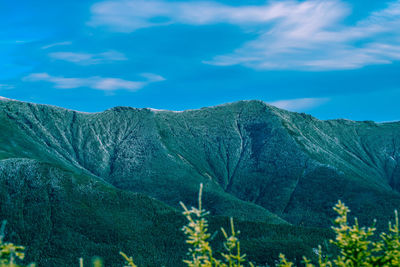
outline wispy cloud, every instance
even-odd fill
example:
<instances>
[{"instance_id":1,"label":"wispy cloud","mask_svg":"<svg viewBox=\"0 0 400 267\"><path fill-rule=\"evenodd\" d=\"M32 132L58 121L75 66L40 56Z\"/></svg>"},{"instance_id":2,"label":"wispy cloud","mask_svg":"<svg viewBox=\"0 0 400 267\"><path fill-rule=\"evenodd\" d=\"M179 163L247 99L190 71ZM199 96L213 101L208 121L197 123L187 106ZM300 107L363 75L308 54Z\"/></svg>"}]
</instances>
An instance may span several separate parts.
<instances>
[{"instance_id":1,"label":"wispy cloud","mask_svg":"<svg viewBox=\"0 0 400 267\"><path fill-rule=\"evenodd\" d=\"M0 44L12 45L17 44L24 44L32 42L32 40L0 40Z\"/></svg>"},{"instance_id":2,"label":"wispy cloud","mask_svg":"<svg viewBox=\"0 0 400 267\"><path fill-rule=\"evenodd\" d=\"M59 42L46 45L41 47L43 49L47 49L58 46L65 46L70 45L73 43L70 41L65 41L63 42Z\"/></svg>"},{"instance_id":3,"label":"wispy cloud","mask_svg":"<svg viewBox=\"0 0 400 267\"><path fill-rule=\"evenodd\" d=\"M29 82L37 82L41 81L53 83L55 88L65 89L69 89L82 87L86 87L94 89L106 91L125 90L132 91L136 91L151 83L156 81L148 79L144 81L133 81L116 78L108 78L96 76L92 77L84 78L69 78L49 75L48 73L33 73L23 78L24 81Z\"/></svg>"},{"instance_id":4,"label":"wispy cloud","mask_svg":"<svg viewBox=\"0 0 400 267\"><path fill-rule=\"evenodd\" d=\"M195 25L203 25L215 23L248 24L258 24L282 17L282 13L291 7L296 7L294 2L282 3L276 3L271 5L259 6L246 6L234 7L214 2L203 2L199 1L193 2L169 2L161 0L119 0L114 1L106 1L95 4L91 7L92 16L88 24L93 27L102 26L106 26L113 30L123 32L131 32L141 28L179 23ZM160 18L155 21L154 18Z\"/></svg>"},{"instance_id":5,"label":"wispy cloud","mask_svg":"<svg viewBox=\"0 0 400 267\"><path fill-rule=\"evenodd\" d=\"M347 4L339 0L277 1L270 2L264 5L252 6L231 6L213 2L169 2L161 0L115 0L100 2L91 7L92 16L88 24L94 27L104 26L114 31L125 32L132 32L140 28L167 25L177 23L193 25L204 25L220 23L234 24L259 33L257 38L247 43L228 54L216 56L208 60L204 60L204 63L222 66L241 65L258 69L292 69L322 71L320 70L354 69L373 64L388 64L400 59L400 0L392 1L385 9L371 13L369 17L363 19L352 25L345 25L344 20L352 13Z\"/></svg>"},{"instance_id":6,"label":"wispy cloud","mask_svg":"<svg viewBox=\"0 0 400 267\"><path fill-rule=\"evenodd\" d=\"M206 63L217 65L232 65L239 64L258 69L295 69L319 71L326 70L357 69L368 65L381 64L388 64L400 59L400 14L395 16L400 10L399 2L392 4L386 9L371 14L367 19L360 21L355 26L345 26L340 23L347 12L345 7L336 1L325 2L321 1L305 2L299 5L315 5L311 10L304 9L304 13L296 17L289 16L278 22L270 29L262 34L257 39L247 43L230 54L218 56Z\"/></svg>"},{"instance_id":7,"label":"wispy cloud","mask_svg":"<svg viewBox=\"0 0 400 267\"><path fill-rule=\"evenodd\" d=\"M300 98L298 99L280 100L268 103L279 108L292 111L304 111L321 105L329 101L329 98Z\"/></svg>"},{"instance_id":8,"label":"wispy cloud","mask_svg":"<svg viewBox=\"0 0 400 267\"><path fill-rule=\"evenodd\" d=\"M148 79L149 82L157 82L164 81L165 79L165 78L159 75L152 73L142 73L141 76L147 79Z\"/></svg>"},{"instance_id":9,"label":"wispy cloud","mask_svg":"<svg viewBox=\"0 0 400 267\"><path fill-rule=\"evenodd\" d=\"M0 90L4 89L5 90L13 89L15 87L13 85L5 84L0 84Z\"/></svg>"},{"instance_id":10,"label":"wispy cloud","mask_svg":"<svg viewBox=\"0 0 400 267\"><path fill-rule=\"evenodd\" d=\"M49 56L53 59L66 61L78 64L85 65L90 65L102 63L107 62L118 61L122 61L127 60L127 59L124 54L121 53L116 51L109 51L105 52L96 54L85 53L67 52L54 52L49 54Z\"/></svg>"}]
</instances>

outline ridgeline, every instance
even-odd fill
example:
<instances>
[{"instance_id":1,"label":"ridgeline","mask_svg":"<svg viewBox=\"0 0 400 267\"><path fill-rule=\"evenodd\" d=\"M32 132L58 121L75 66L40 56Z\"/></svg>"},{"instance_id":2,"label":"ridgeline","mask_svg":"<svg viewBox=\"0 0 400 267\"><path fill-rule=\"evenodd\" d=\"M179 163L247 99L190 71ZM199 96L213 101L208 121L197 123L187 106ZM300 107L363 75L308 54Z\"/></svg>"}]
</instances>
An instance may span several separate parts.
<instances>
[{"instance_id":1,"label":"ridgeline","mask_svg":"<svg viewBox=\"0 0 400 267\"><path fill-rule=\"evenodd\" d=\"M122 263L117 252L121 250L135 257L135 262L141 266L181 266L185 247L183 233L179 230L185 222L180 212L179 201L195 206L199 183L204 183L203 207L211 211L211 228L215 231L219 225L227 225L230 217L234 217L241 232L242 243L251 260L260 264L273 263L280 251L293 258L312 254L312 248L331 236L329 227L335 214L331 207L340 199L352 208L352 213L363 224L370 225L373 219L378 219L378 227L385 227L394 210L400 206L400 123L381 123L340 120L321 121L309 115L284 111L260 101L242 101L218 106L180 112L124 107L117 107L98 113L82 113L52 106L28 103L0 98L0 219L8 219L8 238L16 243L28 245L27 261L35 261L40 266L72 266L79 257L102 256L107 266Z\"/></svg>"}]
</instances>

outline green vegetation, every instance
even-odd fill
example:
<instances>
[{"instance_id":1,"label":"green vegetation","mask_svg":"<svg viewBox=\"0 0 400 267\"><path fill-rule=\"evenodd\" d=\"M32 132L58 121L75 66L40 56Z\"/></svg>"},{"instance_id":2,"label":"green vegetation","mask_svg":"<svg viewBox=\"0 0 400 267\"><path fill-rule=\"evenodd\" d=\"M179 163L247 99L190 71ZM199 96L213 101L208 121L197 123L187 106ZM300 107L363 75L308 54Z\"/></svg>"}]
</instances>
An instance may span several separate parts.
<instances>
[{"instance_id":1,"label":"green vegetation","mask_svg":"<svg viewBox=\"0 0 400 267\"><path fill-rule=\"evenodd\" d=\"M337 256L324 255L320 245L317 253L318 257L318 264L314 265L307 257L303 257L303 264L307 267L331 267L335 266L342 267L354 267L359 266L372 267L377 266L392 267L396 267L400 266L400 236L399 221L397 211L395 211L395 223L393 226L389 221L389 233L384 232L380 234L380 239L375 241L373 239L376 227L360 227L356 218L354 225L350 226L348 220L349 209L340 200L334 208L338 215L332 228L336 235L335 240L329 240L338 250ZM183 209L183 214L189 223L181 229L187 237L186 242L190 247L188 253L188 258L182 261L189 267L243 267L247 265L251 267L256 266L246 260L246 254L242 254L241 249L241 245L237 235L241 232L235 230L233 219L230 219L231 232L229 236L224 228L220 228L225 239L223 243L225 251L220 253L221 258L215 255L212 247L210 244L211 234L209 233L207 216L209 213L202 206L202 183L200 189L198 203L198 208L193 207L189 209L181 202ZM0 267L21 267L17 263L18 260L23 260L25 255L23 246L17 246L11 243L3 243L5 223L4 221L0 230ZM278 267L288 267L295 266L293 262L288 261L284 255L280 253ZM126 261L127 266L136 267L132 257L128 257L125 253L119 252ZM93 261L93 266L98 267L102 267L102 263L97 257ZM83 259L80 257L80 266L83 267Z\"/></svg>"},{"instance_id":2,"label":"green vegetation","mask_svg":"<svg viewBox=\"0 0 400 267\"><path fill-rule=\"evenodd\" d=\"M81 113L50 106L3 100L0 103L0 220L8 219L7 240L12 240L14 244L27 244L25 263L34 262L39 266L74 266L81 257L85 266L92 265L92 255L100 255L105 266L121 266L124 260L117 252L122 251L133 256L137 266L186 266L182 260L190 244L184 243L185 235L180 229L186 220L180 211L179 201L183 201L188 207L195 206L199 182L204 184L203 207L213 215L208 216L209 246L213 248L213 256L224 262L226 237L220 232L220 227L230 229L230 217L234 218L236 229L240 229L240 248L255 265L272 266L281 252L296 265L300 265L303 255L315 262L319 259L314 245L322 243L322 250L331 256L336 254L327 240L334 239L334 232L329 228L335 215L331 208L339 198L349 206L361 225L368 225L371 218L377 218L376 233L384 230L393 210L400 206L400 123L369 123L340 120L322 121L306 115L279 110L260 101L243 101L220 106L182 112L159 111L119 107L93 114Z\"/></svg>"},{"instance_id":3,"label":"green vegetation","mask_svg":"<svg viewBox=\"0 0 400 267\"><path fill-rule=\"evenodd\" d=\"M370 215L378 219L377 229L382 229L380 223L387 221L393 209L400 206L400 123L374 124L341 120L321 121L304 114L293 113L278 109L259 101L242 101L220 106L182 112L157 111L124 107L118 107L102 112L90 114L76 112L55 107L14 101L2 100L0 104L0 176L10 168L6 161L28 159L68 170L77 175L85 175L96 181L103 181L121 190L142 193L161 201L173 208L179 209L179 200L193 206L193 195L197 193L197 184L204 183L204 205L215 215L256 222L265 222L269 224L289 224L310 227L329 227L333 213L330 209L339 198L351 207L361 223L366 224Z\"/></svg>"},{"instance_id":4,"label":"green vegetation","mask_svg":"<svg viewBox=\"0 0 400 267\"><path fill-rule=\"evenodd\" d=\"M227 267L236 266L240 267L245 260L246 255L242 255L240 249L240 243L237 237L238 233L234 228L233 220L231 217L231 233L230 237L222 227L221 230L226 240L224 244L226 251L225 253L221 253L223 260L219 260L213 256L213 252L209 242L211 236L208 232L208 222L206 217L209 213L202 208L202 189L203 185L201 183L198 204L198 208L193 207L189 210L181 201L181 204L184 210L183 214L184 214L188 221L188 225L184 226L182 230L183 230L187 237L186 243L192 246L189 250L190 259L183 261L190 267L206 266ZM251 262L249 266L254 266Z\"/></svg>"},{"instance_id":5,"label":"green vegetation","mask_svg":"<svg viewBox=\"0 0 400 267\"><path fill-rule=\"evenodd\" d=\"M5 226L7 221L3 221L1 226L0 227L0 267L19 267L18 262L24 259L25 255L24 251L25 247L17 245L15 245L12 243L7 242L3 242ZM34 264L30 264L29 267L34 267Z\"/></svg>"},{"instance_id":6,"label":"green vegetation","mask_svg":"<svg viewBox=\"0 0 400 267\"><path fill-rule=\"evenodd\" d=\"M10 160L1 161L3 170L0 174L0 220L7 219L7 240L11 240L14 244L27 244L25 263L34 262L39 266L73 266L77 264L77 259L83 257L85 266L90 266L92 256L97 255L102 258L105 266L122 266L123 260L118 253L122 251L129 255L133 255L137 266L167 266L182 267L186 265L181 261L186 252L185 236L180 229L185 223L185 218L181 212L145 195L117 189L107 184L95 180L85 175L78 175L50 165L29 160ZM259 265L274 264L277 255L282 252L292 259L301 259L302 255L312 258L312 248L317 244L322 244L324 240L333 237L328 229L302 227L286 224L271 224L267 222L251 222L234 217L236 228L241 230L241 249L247 252L248 258ZM230 228L230 217L216 216L212 210L208 219L210 233L220 232L220 227ZM223 251L224 236L219 233L210 242L216 252ZM210 198L206 185L202 198ZM204 209L210 210L211 205L203 202ZM198 187L197 192L190 197L197 200ZM190 202L187 207L193 206Z\"/></svg>"},{"instance_id":7,"label":"green vegetation","mask_svg":"<svg viewBox=\"0 0 400 267\"><path fill-rule=\"evenodd\" d=\"M395 211L395 222L394 227L389 221L389 234L383 233L380 234L381 239L377 241L371 240L376 230L376 227L360 227L356 217L354 226L349 226L347 216L350 210L340 200L334 208L338 215L332 228L336 235L335 240L329 240L338 250L338 255L331 261L327 255L323 255L321 246L320 245L317 253L318 257L318 266L322 267L335 266L348 267L365 266L371 267L375 266L396 267L400 266L400 240L399 221L397 211ZM213 255L213 251L208 242L210 235L207 230L208 223L206 218L207 212L202 208L201 201L202 186L201 185L199 196L199 207L189 210L182 204L184 210L184 214L189 222L183 229L188 238L186 242L192 246L189 250L190 260L183 261L190 267L242 267L246 264L245 256L240 253L240 243L233 225L233 221L231 218L231 236L228 236L223 228L221 229L226 239L224 246L227 252L221 254L224 260L217 260ZM293 263L288 261L284 255L280 253L280 258L279 267L290 267L294 265ZM316 266L305 256L303 263L307 267L312 267ZM250 261L248 266L254 266Z\"/></svg>"},{"instance_id":8,"label":"green vegetation","mask_svg":"<svg viewBox=\"0 0 400 267\"><path fill-rule=\"evenodd\" d=\"M335 240L329 241L338 248L339 252L336 257L329 257L329 255L323 255L321 247L319 247L318 253L318 264L314 265L310 260L304 257L304 264L308 267L320 266L321 267L337 266L342 267L354 267L359 266L372 267L377 266L392 267L396 267L400 266L400 240L399 223L397 211L395 211L395 223L394 227L389 221L389 234L384 232L380 234L380 240L374 242L372 239L376 230L375 226L366 228L359 226L357 219L355 219L355 225L349 226L347 216L350 210L340 200L333 209L340 215L335 219L335 224L332 228L336 234ZM293 262L288 262L282 253L280 256L280 262L278 266L283 267L289 267L293 266Z\"/></svg>"}]
</instances>

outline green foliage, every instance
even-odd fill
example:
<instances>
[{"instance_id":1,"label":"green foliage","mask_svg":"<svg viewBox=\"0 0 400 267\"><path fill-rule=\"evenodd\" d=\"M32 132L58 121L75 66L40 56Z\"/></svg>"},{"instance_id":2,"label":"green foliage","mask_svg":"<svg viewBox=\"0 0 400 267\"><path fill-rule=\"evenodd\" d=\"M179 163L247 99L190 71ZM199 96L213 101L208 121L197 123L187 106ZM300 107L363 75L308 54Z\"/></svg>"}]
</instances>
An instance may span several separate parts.
<instances>
[{"instance_id":1,"label":"green foliage","mask_svg":"<svg viewBox=\"0 0 400 267\"><path fill-rule=\"evenodd\" d=\"M339 214L335 220L335 224L332 228L336 235L335 240L329 241L339 249L339 254L332 260L322 254L322 250L319 246L318 255L318 265L314 265L310 260L304 257L304 262L307 267L312 267L317 266L324 267L333 266L348 267L346 266L355 267L363 266L368 267L380 266L389 267L400 266L400 246L399 223L397 211L395 211L395 223L394 227L389 221L389 233L381 233L381 239L377 241L373 241L373 237L376 230L374 226L368 228L359 226L357 218L355 220L355 225L349 226L347 214L351 211L340 201L335 205L334 210ZM280 254L280 262L278 266L283 267L289 267L293 264L287 261L284 255Z\"/></svg>"},{"instance_id":2,"label":"green foliage","mask_svg":"<svg viewBox=\"0 0 400 267\"><path fill-rule=\"evenodd\" d=\"M335 239L329 241L338 251L336 256L323 254L321 245L316 253L318 259L315 265L308 257L303 257L303 264L307 267L373 267L377 266L390 267L400 267L400 236L399 221L397 211L395 211L395 224L389 223L388 233L381 233L379 237L374 239L375 227L360 227L357 218L353 225L349 225L348 218L349 209L340 201L335 205L334 210L338 215L334 222L332 229L336 235ZM223 228L220 228L224 238L223 244L224 252L216 253L211 244L213 237L209 232L208 212L202 207L202 185L200 185L198 207L189 209L181 202L183 213L188 222L182 229L187 238L186 242L190 247L188 253L189 258L182 261L189 267L242 267L247 266L254 267L253 263L246 261L246 255L241 253L241 244L238 238L240 232L236 230L232 218L230 220L230 234ZM18 263L25 258L25 247L3 242L5 223L4 221L0 229L0 267L23 267ZM297 264L287 260L284 255L280 253L278 267L292 267ZM136 267L132 257L128 257L124 252L119 253L125 260L125 267ZM92 267L103 267L102 261L95 257L92 261ZM84 267L83 258L79 258L79 266Z\"/></svg>"},{"instance_id":3,"label":"green foliage","mask_svg":"<svg viewBox=\"0 0 400 267\"><path fill-rule=\"evenodd\" d=\"M187 250L184 236L180 229L186 219L175 209L181 199L188 207L195 206L198 184L207 177L206 192L203 196L203 206L214 215L207 218L209 234L219 230L219 225L229 230L229 217L235 217L235 227L241 230L240 247L254 263L273 265L280 251L299 265L303 255L312 260L318 259L311 249L332 237L329 227L334 216L332 209L339 196L355 211L361 226L372 218L378 218L377 229L384 229L391 211L400 206L400 183L387 175L397 173L396 162L387 158L399 151L398 123L373 124L344 121L320 121L305 115L281 111L259 102L242 102L194 111L182 112L153 112L147 109L115 108L102 113L84 114L48 106L0 100L0 220L8 218L13 243L30 245L24 261L36 262L38 266L75 266L81 256L89 266L92 255L100 255L106 266L122 265L123 260L118 253L122 250L133 257L138 266L184 266L182 260ZM224 236L220 234L208 240L214 251L214 257L224 250ZM153 198L135 194L142 193Z\"/></svg>"},{"instance_id":4,"label":"green foliage","mask_svg":"<svg viewBox=\"0 0 400 267\"><path fill-rule=\"evenodd\" d=\"M184 208L183 214L189 223L181 229L187 237L186 243L191 246L188 253L189 259L183 261L189 267L243 267L245 262L245 255L240 253L240 243L237 237L240 231L235 231L233 220L231 217L231 233L229 236L223 227L221 230L225 238L224 245L225 253L221 253L222 259L218 259L213 256L213 250L210 244L211 235L208 231L208 221L206 218L209 212L202 208L202 190L203 186L201 183L200 188L198 202L198 208L193 207L189 210L182 201L180 205ZM120 253L125 259L128 266L135 267L132 257L128 257L124 253L120 252ZM251 262L248 266L254 266Z\"/></svg>"},{"instance_id":5,"label":"green foliage","mask_svg":"<svg viewBox=\"0 0 400 267\"><path fill-rule=\"evenodd\" d=\"M17 264L18 259L19 260L23 260L25 256L24 249L25 251L25 247L16 245L12 244L14 243L3 242L5 226L7 221L3 221L1 226L0 229L0 267L17 267L21 266ZM32 267L35 265L31 264L30 266Z\"/></svg>"},{"instance_id":6,"label":"green foliage","mask_svg":"<svg viewBox=\"0 0 400 267\"><path fill-rule=\"evenodd\" d=\"M183 231L187 237L186 243L190 245L189 252L190 259L183 261L190 267L237 267L242 267L245 262L245 255L242 255L240 251L240 243L237 237L240 231L235 231L233 220L231 217L231 233L229 237L224 228L220 228L225 238L224 247L226 252L221 254L222 260L218 259L213 256L213 251L210 245L209 240L211 236L208 232L208 223L206 216L210 213L202 208L202 189L203 185L201 183L198 202L198 208L192 207L190 210L181 202L184 211L183 213L188 220L188 224L182 228ZM250 267L254 264L249 263Z\"/></svg>"},{"instance_id":7,"label":"green foliage","mask_svg":"<svg viewBox=\"0 0 400 267\"><path fill-rule=\"evenodd\" d=\"M286 258L283 254L280 254L279 256L280 262L278 266L281 267L292 267L293 265L293 263L292 262L288 262Z\"/></svg>"},{"instance_id":8,"label":"green foliage","mask_svg":"<svg viewBox=\"0 0 400 267\"><path fill-rule=\"evenodd\" d=\"M127 266L128 267L136 267L138 266L134 264L133 259L132 257L128 257L125 253L121 252L120 251L120 255L126 260Z\"/></svg>"},{"instance_id":9,"label":"green foliage","mask_svg":"<svg viewBox=\"0 0 400 267\"><path fill-rule=\"evenodd\" d=\"M184 214L189 222L188 225L182 228L183 232L187 235L188 239L185 241L194 248L189 248L189 253L191 256L191 260L184 260L187 265L191 267L198 266L211 266L218 263L213 257L212 250L208 241L211 235L208 232L208 222L205 217L210 213L202 209L201 201L202 189L202 185L200 186L199 201L199 207L197 208L192 207L189 211L184 204L180 202L184 210L183 214ZM194 216L195 218L191 217Z\"/></svg>"}]
</instances>

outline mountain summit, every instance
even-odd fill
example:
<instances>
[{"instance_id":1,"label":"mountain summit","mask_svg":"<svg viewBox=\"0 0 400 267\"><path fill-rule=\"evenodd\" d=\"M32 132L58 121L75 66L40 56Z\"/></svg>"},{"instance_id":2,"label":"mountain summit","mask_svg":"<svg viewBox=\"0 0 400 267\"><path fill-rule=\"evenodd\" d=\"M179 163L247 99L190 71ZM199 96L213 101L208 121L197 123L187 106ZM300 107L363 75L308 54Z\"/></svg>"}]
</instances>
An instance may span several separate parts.
<instances>
[{"instance_id":1,"label":"mountain summit","mask_svg":"<svg viewBox=\"0 0 400 267\"><path fill-rule=\"evenodd\" d=\"M180 112L124 107L117 107L98 113L82 113L52 106L27 103L0 98L0 215L14 223L19 240L34 227L36 238L33 247L41 251L52 242L62 247L54 237L61 230L74 229L70 240L84 242L86 253L99 254L112 241L106 239L93 245L84 240L97 233L94 229L111 231L117 236L114 244L131 239L123 234L149 227L156 231L168 226L158 225L151 215L164 214L165 218L180 218L176 210L179 200L194 206L199 183L205 186L204 205L213 215L228 216L251 223L289 227L303 226L324 228L329 225L334 214L331 208L338 199L345 202L362 223L369 223L375 217L379 223L385 223L395 208L400 207L400 123L382 123L335 120L321 121L309 115L282 110L260 101L242 101L218 106ZM52 225L52 229L37 229L26 220L39 217L32 211L39 211L42 225ZM148 224L134 225L126 221L135 216ZM118 213L119 223L113 225L107 214ZM48 256L57 262L51 249ZM148 259L142 260L149 265Z\"/></svg>"}]
</instances>

